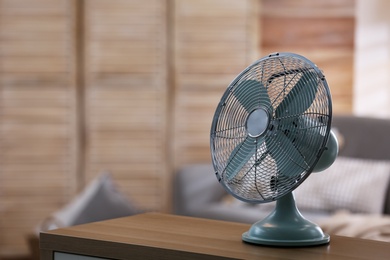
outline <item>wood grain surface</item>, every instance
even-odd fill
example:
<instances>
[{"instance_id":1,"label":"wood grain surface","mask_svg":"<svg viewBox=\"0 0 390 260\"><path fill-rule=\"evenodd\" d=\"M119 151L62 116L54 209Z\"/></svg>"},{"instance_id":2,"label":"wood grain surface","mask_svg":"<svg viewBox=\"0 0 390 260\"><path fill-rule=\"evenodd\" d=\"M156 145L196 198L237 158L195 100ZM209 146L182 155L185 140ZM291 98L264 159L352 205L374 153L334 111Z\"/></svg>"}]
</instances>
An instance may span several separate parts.
<instances>
[{"instance_id":1,"label":"wood grain surface","mask_svg":"<svg viewBox=\"0 0 390 260\"><path fill-rule=\"evenodd\" d=\"M41 254L48 257L42 259L51 259L51 251L63 252L116 259L247 259L257 259L261 258L274 259L387 259L390 254L390 248L389 243L336 236L331 237L331 242L327 245L297 248L260 246L248 244L241 241L241 234L249 229L249 225L245 224L152 213L148 213L130 217L94 223L57 230L41 234Z\"/></svg>"}]
</instances>

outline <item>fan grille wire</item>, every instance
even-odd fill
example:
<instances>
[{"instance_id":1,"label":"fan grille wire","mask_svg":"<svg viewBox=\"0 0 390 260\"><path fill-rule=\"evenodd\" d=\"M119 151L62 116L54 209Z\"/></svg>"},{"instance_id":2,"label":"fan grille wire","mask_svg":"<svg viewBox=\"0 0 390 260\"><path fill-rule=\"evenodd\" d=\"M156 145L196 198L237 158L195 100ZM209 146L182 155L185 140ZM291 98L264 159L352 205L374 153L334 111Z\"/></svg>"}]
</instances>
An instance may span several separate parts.
<instances>
[{"instance_id":1,"label":"fan grille wire","mask_svg":"<svg viewBox=\"0 0 390 260\"><path fill-rule=\"evenodd\" d=\"M266 57L257 61L245 70L229 85L218 106L213 120L211 132L211 150L213 163L217 176L224 187L236 197L244 201L261 203L275 200L293 190L309 175L323 150L330 131L331 112L331 97L327 83L321 72L313 63L301 56L295 54L285 53ZM269 124L264 134L259 137L250 137L246 128L246 123L250 112L260 107L265 108L270 114ZM266 94L254 93L252 88L245 89L239 84L250 81L260 82L266 91ZM236 174L231 178L226 174L226 170L233 161L242 161ZM289 95L294 97L294 105L292 110L278 108ZM309 90L304 88L314 82L316 86L315 92L310 97ZM297 114L295 110L302 109L299 104L310 104ZM296 94L294 93L300 84L304 90ZM286 137L293 146L284 147ZM291 167L297 169L295 174L288 173ZM245 155L250 154L250 159ZM253 153L249 152L253 149Z\"/></svg>"}]
</instances>

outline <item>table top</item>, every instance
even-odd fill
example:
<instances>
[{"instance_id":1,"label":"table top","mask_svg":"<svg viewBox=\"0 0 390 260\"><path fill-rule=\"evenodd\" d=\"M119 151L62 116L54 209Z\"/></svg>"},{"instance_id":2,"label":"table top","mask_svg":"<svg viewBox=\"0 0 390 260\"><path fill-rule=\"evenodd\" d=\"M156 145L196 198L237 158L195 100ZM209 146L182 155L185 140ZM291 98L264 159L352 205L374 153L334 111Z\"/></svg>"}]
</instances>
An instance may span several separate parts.
<instances>
[{"instance_id":1,"label":"table top","mask_svg":"<svg viewBox=\"0 0 390 260\"><path fill-rule=\"evenodd\" d=\"M54 251L86 255L114 259L173 259L258 259L262 257L269 259L374 259L390 259L390 243L337 236L331 236L330 244L318 246L293 248L283 247L273 247L248 244L241 240L242 233L248 230L250 225L246 224L197 218L155 213L146 213L139 215L70 227L41 233L40 240L42 259L51 259Z\"/></svg>"}]
</instances>

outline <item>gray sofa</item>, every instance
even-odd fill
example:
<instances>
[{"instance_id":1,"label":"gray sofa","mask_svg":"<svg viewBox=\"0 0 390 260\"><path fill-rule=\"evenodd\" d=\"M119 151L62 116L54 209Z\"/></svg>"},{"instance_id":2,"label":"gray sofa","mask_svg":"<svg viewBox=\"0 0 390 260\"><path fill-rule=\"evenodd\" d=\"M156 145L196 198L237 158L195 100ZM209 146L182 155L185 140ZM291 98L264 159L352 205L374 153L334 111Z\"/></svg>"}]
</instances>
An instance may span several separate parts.
<instances>
[{"instance_id":1,"label":"gray sofa","mask_svg":"<svg viewBox=\"0 0 390 260\"><path fill-rule=\"evenodd\" d=\"M198 164L185 166L177 172L175 176L174 189L174 213L183 215L215 219L248 223L253 223L266 216L272 211L274 207L273 203L254 205L241 202L229 196L218 182L214 174L214 170L211 164ZM340 150L339 156L345 158L353 158L365 160L373 160L390 161L390 120L357 117L351 116L334 116L333 119L332 127L336 129L342 142L342 146ZM312 209L308 208L299 209L305 217L313 221L320 222L327 218L330 218L339 208L322 210L317 208ZM387 177L386 182L386 190L383 194L384 198L381 207L381 214L390 214L390 190ZM295 191L298 191L304 183ZM311 175L306 181L307 181L313 176ZM353 209L344 209L353 211Z\"/></svg>"}]
</instances>

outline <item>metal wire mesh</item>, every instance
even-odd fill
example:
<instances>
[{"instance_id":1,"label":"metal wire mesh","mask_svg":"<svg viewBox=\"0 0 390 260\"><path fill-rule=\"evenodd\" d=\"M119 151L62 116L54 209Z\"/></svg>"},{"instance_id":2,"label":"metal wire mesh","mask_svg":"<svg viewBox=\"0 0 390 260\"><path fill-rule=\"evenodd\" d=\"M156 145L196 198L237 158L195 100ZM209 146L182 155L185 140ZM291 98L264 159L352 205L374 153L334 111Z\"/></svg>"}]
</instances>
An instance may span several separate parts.
<instances>
[{"instance_id":1,"label":"metal wire mesh","mask_svg":"<svg viewBox=\"0 0 390 260\"><path fill-rule=\"evenodd\" d=\"M295 189L311 172L323 151L330 131L331 115L331 97L327 83L322 73L312 62L301 56L290 53L281 53L268 56L257 61L244 70L228 87L218 105L213 119L211 131L211 150L213 163L218 179L228 191L236 197L244 201L261 203L275 200ZM258 108L265 110L269 116L266 130L258 136L251 136L247 127L249 115Z\"/></svg>"}]
</instances>

